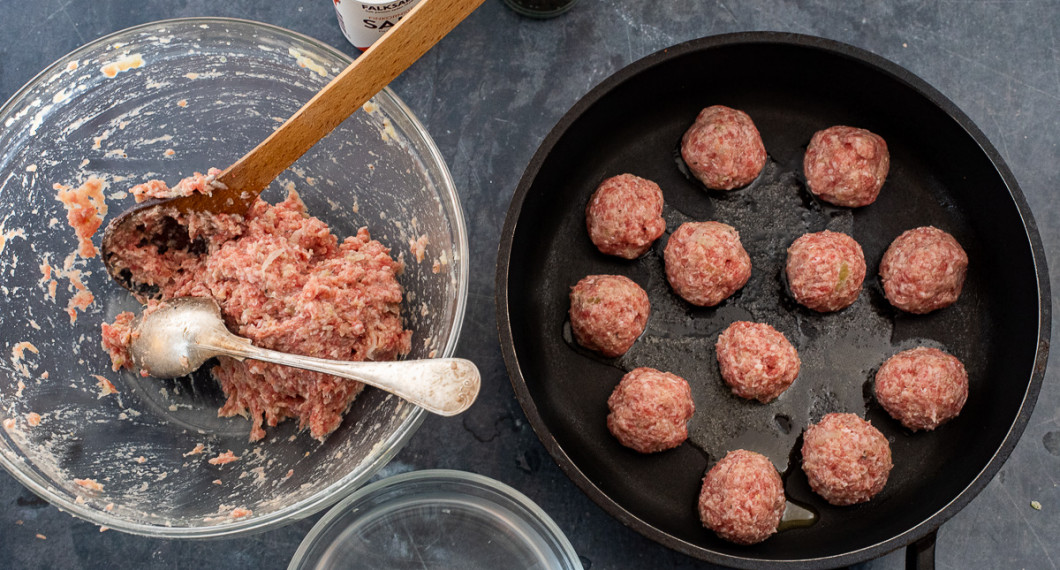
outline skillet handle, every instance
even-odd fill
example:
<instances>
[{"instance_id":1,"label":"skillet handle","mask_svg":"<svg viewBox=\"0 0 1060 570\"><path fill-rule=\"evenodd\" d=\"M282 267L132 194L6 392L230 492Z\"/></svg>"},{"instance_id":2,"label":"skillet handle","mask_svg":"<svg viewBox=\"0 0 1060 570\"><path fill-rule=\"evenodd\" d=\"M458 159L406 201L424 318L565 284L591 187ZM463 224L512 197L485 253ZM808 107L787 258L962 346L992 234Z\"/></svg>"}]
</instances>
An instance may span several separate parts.
<instances>
[{"instance_id":1,"label":"skillet handle","mask_svg":"<svg viewBox=\"0 0 1060 570\"><path fill-rule=\"evenodd\" d=\"M937 530L934 530L916 542L906 547L906 570L934 570L935 566L935 547Z\"/></svg>"}]
</instances>

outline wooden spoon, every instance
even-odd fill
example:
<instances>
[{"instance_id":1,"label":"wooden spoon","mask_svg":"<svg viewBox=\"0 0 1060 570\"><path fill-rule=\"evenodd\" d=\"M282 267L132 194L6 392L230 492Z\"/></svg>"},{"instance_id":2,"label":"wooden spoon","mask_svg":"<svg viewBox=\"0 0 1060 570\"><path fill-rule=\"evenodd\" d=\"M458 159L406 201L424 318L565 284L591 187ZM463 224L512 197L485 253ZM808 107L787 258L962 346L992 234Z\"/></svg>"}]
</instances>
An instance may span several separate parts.
<instances>
[{"instance_id":1,"label":"wooden spoon","mask_svg":"<svg viewBox=\"0 0 1060 570\"><path fill-rule=\"evenodd\" d=\"M180 212L203 211L218 213L242 214L266 186L314 145L412 64L481 4L485 0L422 0L411 11L260 144L221 173L217 179L226 189L171 199L147 201L124 212L112 220L105 230L102 241L102 258L111 276L125 287L136 291L130 277L115 269L112 262L115 258L111 245L124 228L145 213L145 209L158 207L175 208Z\"/></svg>"}]
</instances>

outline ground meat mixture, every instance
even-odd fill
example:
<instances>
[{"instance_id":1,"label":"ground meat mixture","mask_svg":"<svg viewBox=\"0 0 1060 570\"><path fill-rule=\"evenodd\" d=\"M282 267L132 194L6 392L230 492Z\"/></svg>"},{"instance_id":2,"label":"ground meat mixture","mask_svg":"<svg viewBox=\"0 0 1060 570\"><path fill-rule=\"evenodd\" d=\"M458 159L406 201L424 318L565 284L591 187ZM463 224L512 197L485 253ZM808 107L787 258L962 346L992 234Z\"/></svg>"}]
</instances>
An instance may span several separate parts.
<instances>
[{"instance_id":1,"label":"ground meat mixture","mask_svg":"<svg viewBox=\"0 0 1060 570\"><path fill-rule=\"evenodd\" d=\"M715 105L702 110L691 127L683 135L681 143L681 156L692 174L708 188L718 190L730 190L750 184L763 169L767 156L761 137L751 118L745 112L719 105Z\"/></svg>"},{"instance_id":2,"label":"ground meat mixture","mask_svg":"<svg viewBox=\"0 0 1060 570\"><path fill-rule=\"evenodd\" d=\"M834 126L814 134L804 155L804 171L810 191L824 201L840 206L857 207L869 205L876 200L889 171L890 161L887 145L883 138L867 130L846 126Z\"/></svg>"},{"instance_id":3,"label":"ground meat mixture","mask_svg":"<svg viewBox=\"0 0 1060 570\"><path fill-rule=\"evenodd\" d=\"M383 245L371 239L366 228L340 242L320 219L308 216L298 194L292 191L284 201L273 206L259 199L251 205L244 217L224 214L180 214L174 211L144 222L127 236L115 236L116 263L140 281L158 288L157 300L185 296L212 297L218 301L229 329L265 348L337 360L391 360L410 351L411 332L402 328L400 310L402 291L396 277L402 268ZM213 370L228 398L218 415L248 417L252 422L251 441L265 436L263 424L274 426L286 418L294 418L315 437L321 440L338 427L346 410L363 388L363 384L318 373L250 360L242 362L224 356ZM121 347L127 346L131 317L124 313L111 325L103 326L103 343L118 367L130 365ZM210 180L198 175L181 183L177 190L209 189ZM166 195L157 186L149 192L157 196Z\"/></svg>"},{"instance_id":4,"label":"ground meat mixture","mask_svg":"<svg viewBox=\"0 0 1060 570\"><path fill-rule=\"evenodd\" d=\"M591 275L582 279L571 288L569 316L573 335L576 342L587 349L597 351L607 357L616 357L624 354L644 331L650 311L650 303L647 293L637 284L624 276L610 275Z\"/></svg>"},{"instance_id":5,"label":"ground meat mixture","mask_svg":"<svg viewBox=\"0 0 1060 570\"><path fill-rule=\"evenodd\" d=\"M103 323L102 328L101 344L111 357L112 367L114 371L133 366L128 350L132 340L132 330L136 316L129 311L118 314L113 324Z\"/></svg>"},{"instance_id":6,"label":"ground meat mixture","mask_svg":"<svg viewBox=\"0 0 1060 570\"><path fill-rule=\"evenodd\" d=\"M820 312L831 312L840 310L854 303L860 294L866 271L866 263L861 246L849 235L825 230L821 232L805 234L794 241L787 251L786 274L789 290L796 301L810 309Z\"/></svg>"},{"instance_id":7,"label":"ground meat mixture","mask_svg":"<svg viewBox=\"0 0 1060 570\"><path fill-rule=\"evenodd\" d=\"M739 321L733 323L722 332L716 343L716 352L722 378L736 396L765 403L775 399L789 387L798 375L801 363L796 350L783 334L767 324Z\"/></svg>"},{"instance_id":8,"label":"ground meat mixture","mask_svg":"<svg viewBox=\"0 0 1060 570\"><path fill-rule=\"evenodd\" d=\"M688 222L681 225L671 236L664 251L665 270L668 281L676 293L690 303L700 306L715 306L744 286L751 275L751 261L740 241L738 232L726 223L712 222Z\"/></svg>"},{"instance_id":9,"label":"ground meat mixture","mask_svg":"<svg viewBox=\"0 0 1060 570\"><path fill-rule=\"evenodd\" d=\"M215 179L223 172L219 169L209 168L207 174L196 172L191 176L181 180L177 186L171 188L162 180L151 180L145 183L134 186L130 191L137 203L143 202L149 199L163 199L190 195L197 192L207 194L220 187L220 183Z\"/></svg>"},{"instance_id":10,"label":"ground meat mixture","mask_svg":"<svg viewBox=\"0 0 1060 570\"><path fill-rule=\"evenodd\" d=\"M887 481L892 465L890 446L884 435L867 421L854 414L846 413L832 413L826 415L818 424L809 426L803 434L802 467L813 491L833 505L843 506L866 502L882 490Z\"/></svg>"},{"instance_id":11,"label":"ground meat mixture","mask_svg":"<svg viewBox=\"0 0 1060 570\"><path fill-rule=\"evenodd\" d=\"M896 238L887 249L880 264L880 273L886 298L896 308L915 314L924 314L953 304L961 294L968 264L968 255L952 235L935 227L925 226L906 231Z\"/></svg>"},{"instance_id":12,"label":"ground meat mixture","mask_svg":"<svg viewBox=\"0 0 1060 570\"><path fill-rule=\"evenodd\" d=\"M770 460L761 454L744 450L736 450L730 452L705 474L698 503L700 518L704 526L712 530L722 539L745 545L759 543L775 533L785 510L786 502L782 479Z\"/></svg>"},{"instance_id":13,"label":"ground meat mixture","mask_svg":"<svg viewBox=\"0 0 1060 570\"><path fill-rule=\"evenodd\" d=\"M665 223L662 217L663 195L659 186L652 181L629 174L623 174L603 180L590 199L585 212L587 229L591 240L602 253L633 260L645 253L656 239L665 231Z\"/></svg>"},{"instance_id":14,"label":"ground meat mixture","mask_svg":"<svg viewBox=\"0 0 1060 570\"><path fill-rule=\"evenodd\" d=\"M226 452L222 453L215 457L208 460L208 463L212 465L223 465L234 462L239 460L240 458L236 456L231 450L227 450Z\"/></svg>"},{"instance_id":15,"label":"ground meat mixture","mask_svg":"<svg viewBox=\"0 0 1060 570\"><path fill-rule=\"evenodd\" d=\"M676 375L641 366L627 373L616 387L608 400L609 413L606 426L622 445L642 453L652 453L676 447L686 440L688 435L687 424L695 410L689 385L684 379Z\"/></svg>"},{"instance_id":16,"label":"ground meat mixture","mask_svg":"<svg viewBox=\"0 0 1060 570\"><path fill-rule=\"evenodd\" d=\"M883 364L876 375L874 388L876 399L890 415L911 430L932 430L959 414L968 397L968 376L964 366L956 357L934 348L920 347L895 354Z\"/></svg>"},{"instance_id":17,"label":"ground meat mixture","mask_svg":"<svg viewBox=\"0 0 1060 570\"><path fill-rule=\"evenodd\" d=\"M79 242L78 253L82 258L90 258L96 256L98 251L90 239L102 224L103 217L108 213L103 192L103 183L100 179L90 178L81 186L75 189L57 184L53 187L57 192L56 197L64 206L67 211L68 224L74 229Z\"/></svg>"}]
</instances>

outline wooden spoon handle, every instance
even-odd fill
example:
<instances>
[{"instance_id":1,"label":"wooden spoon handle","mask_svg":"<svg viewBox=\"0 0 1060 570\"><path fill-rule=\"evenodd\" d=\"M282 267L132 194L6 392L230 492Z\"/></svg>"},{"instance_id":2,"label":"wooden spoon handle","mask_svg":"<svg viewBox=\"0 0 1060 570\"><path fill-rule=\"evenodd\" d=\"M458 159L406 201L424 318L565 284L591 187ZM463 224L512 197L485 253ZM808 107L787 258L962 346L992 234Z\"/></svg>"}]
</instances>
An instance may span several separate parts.
<instances>
[{"instance_id":1,"label":"wooden spoon handle","mask_svg":"<svg viewBox=\"0 0 1060 570\"><path fill-rule=\"evenodd\" d=\"M217 179L229 189L215 192L210 196L196 194L181 201L180 209L232 213L242 213L263 189L314 145L412 64L479 6L485 0L422 0L410 12L260 144L225 170Z\"/></svg>"}]
</instances>

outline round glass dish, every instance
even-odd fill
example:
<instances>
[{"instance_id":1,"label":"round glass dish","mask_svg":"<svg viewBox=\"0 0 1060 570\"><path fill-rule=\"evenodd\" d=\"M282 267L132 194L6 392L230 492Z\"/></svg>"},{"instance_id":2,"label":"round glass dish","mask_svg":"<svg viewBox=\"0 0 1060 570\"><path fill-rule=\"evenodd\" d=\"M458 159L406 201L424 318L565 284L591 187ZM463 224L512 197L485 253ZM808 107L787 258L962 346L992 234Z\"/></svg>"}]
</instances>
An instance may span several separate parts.
<instances>
[{"instance_id":1,"label":"round glass dish","mask_svg":"<svg viewBox=\"0 0 1060 570\"><path fill-rule=\"evenodd\" d=\"M111 371L109 359L100 346L100 326L124 310L139 310L133 297L110 280L98 257L82 258L56 188L78 186L93 178L102 181L104 224L134 202L125 190L152 177L171 182L211 166L224 167L252 148L351 61L346 55L314 40L273 26L232 19L181 19L143 25L101 38L71 53L42 72L0 108L0 280L0 347L8 364L0 368L0 463L24 485L65 511L113 529L157 537L218 537L268 529L323 509L361 485L398 452L422 422L423 410L370 387L352 404L341 427L320 444L290 420L268 428L265 440L249 443L250 421L216 416L226 397L207 374L167 381ZM363 227L405 261L403 319L414 333L410 357L450 356L455 349L466 305L468 276L466 226L451 175L427 132L393 93L386 89L289 168L262 196L275 203L294 187L312 214L324 220L341 240ZM239 461L209 463L230 450ZM411 242L426 246L421 258Z\"/></svg>"},{"instance_id":2,"label":"round glass dish","mask_svg":"<svg viewBox=\"0 0 1060 570\"><path fill-rule=\"evenodd\" d=\"M353 570L386 568L392 570L435 569L493 570L497 568L555 570L581 570L582 566L576 552L552 519L527 497L509 486L480 475L453 470L424 470L397 475L365 486L330 510L313 528L300 545L288 570L325 570L339 568Z\"/></svg>"}]
</instances>

